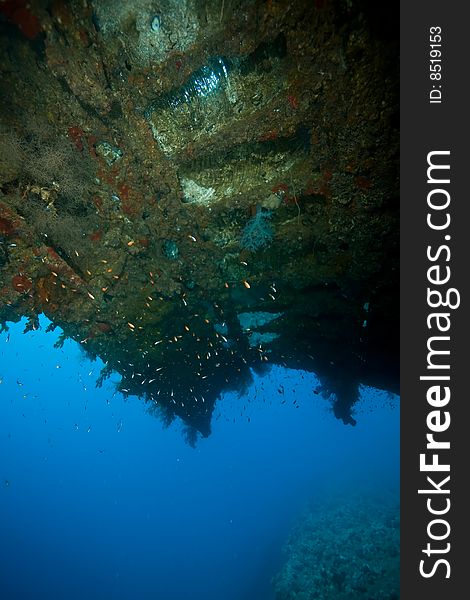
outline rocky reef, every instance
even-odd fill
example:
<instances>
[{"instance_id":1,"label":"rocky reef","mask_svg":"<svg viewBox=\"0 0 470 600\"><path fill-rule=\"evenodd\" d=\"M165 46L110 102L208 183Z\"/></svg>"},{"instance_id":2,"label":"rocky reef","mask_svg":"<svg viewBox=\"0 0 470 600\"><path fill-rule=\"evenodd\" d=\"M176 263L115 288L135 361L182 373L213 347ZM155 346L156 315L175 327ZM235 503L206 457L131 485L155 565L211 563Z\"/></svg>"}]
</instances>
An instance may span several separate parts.
<instances>
[{"instance_id":1,"label":"rocky reef","mask_svg":"<svg viewBox=\"0 0 470 600\"><path fill-rule=\"evenodd\" d=\"M370 490L368 494L349 493L315 502L298 521L285 546L286 562L273 580L276 600L399 600L400 530L399 507L396 495Z\"/></svg>"},{"instance_id":2,"label":"rocky reef","mask_svg":"<svg viewBox=\"0 0 470 600\"><path fill-rule=\"evenodd\" d=\"M353 408L360 383L398 391L398 126L397 109L398 53L394 9L361 0L239 0L166 2L112 2L108 0L8 0L0 3L0 323L29 318L27 329L35 329L41 312L93 357L100 357L105 364L101 380L114 372L121 374L120 392L143 398L166 422L180 416L192 434L209 435L213 405L224 390L244 390L252 375L276 364L317 372L333 401L335 414L346 423L354 423ZM244 329L239 314L273 313L277 317Z\"/></svg>"}]
</instances>

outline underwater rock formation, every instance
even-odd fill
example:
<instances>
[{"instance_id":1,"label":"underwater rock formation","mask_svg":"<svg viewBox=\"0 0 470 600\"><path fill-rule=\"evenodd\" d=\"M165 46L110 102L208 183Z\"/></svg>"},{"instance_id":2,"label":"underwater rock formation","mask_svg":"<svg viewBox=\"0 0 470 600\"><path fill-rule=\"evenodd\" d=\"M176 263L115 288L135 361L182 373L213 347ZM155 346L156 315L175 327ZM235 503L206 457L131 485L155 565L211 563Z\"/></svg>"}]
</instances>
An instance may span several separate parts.
<instances>
[{"instance_id":1,"label":"underwater rock formation","mask_svg":"<svg viewBox=\"0 0 470 600\"><path fill-rule=\"evenodd\" d=\"M252 370L261 372L274 363L316 372L330 391L337 417L350 424L359 382L398 391L398 129L397 108L398 55L393 13L383 15L373 2L353 1L164 1L157 12L153 2L11 0L0 4L1 103L0 122L0 323L28 317L33 329L41 312L93 357L100 357L106 365L101 378L115 372L121 374L120 392L141 397L168 422L178 415L190 429L209 436L213 405L224 390L242 390L250 383ZM282 315L254 331L243 330L237 315L256 312Z\"/></svg>"},{"instance_id":2,"label":"underwater rock formation","mask_svg":"<svg viewBox=\"0 0 470 600\"><path fill-rule=\"evenodd\" d=\"M399 589L400 513L395 494L389 496L375 492L361 495L349 493L313 504L294 528L285 547L287 560L273 581L276 600L399 600Z\"/></svg>"}]
</instances>

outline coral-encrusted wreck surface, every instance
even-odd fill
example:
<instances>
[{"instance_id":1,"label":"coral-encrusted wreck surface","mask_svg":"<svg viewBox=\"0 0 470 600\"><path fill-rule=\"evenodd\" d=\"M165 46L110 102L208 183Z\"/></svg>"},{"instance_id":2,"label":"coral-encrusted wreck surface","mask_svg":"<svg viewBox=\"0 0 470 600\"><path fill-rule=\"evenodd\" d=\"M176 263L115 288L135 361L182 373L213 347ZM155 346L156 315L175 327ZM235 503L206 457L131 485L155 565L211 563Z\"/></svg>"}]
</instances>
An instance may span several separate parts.
<instances>
[{"instance_id":1,"label":"coral-encrusted wreck surface","mask_svg":"<svg viewBox=\"0 0 470 600\"><path fill-rule=\"evenodd\" d=\"M0 3L1 55L0 170L0 318L3 323L29 317L28 328L34 328L41 312L90 353L106 362L104 377L114 371L122 375L121 392L146 398L168 421L178 415L193 433L209 434L212 405L224 390L245 388L253 370L262 370L274 363L317 372L328 392L335 395L335 415L349 423L359 382L397 391L398 190L397 185L397 53L393 14L377 14L374 2L277 0L222 1L181 0L118 2L103 0L69 2L8 0Z\"/></svg>"}]
</instances>

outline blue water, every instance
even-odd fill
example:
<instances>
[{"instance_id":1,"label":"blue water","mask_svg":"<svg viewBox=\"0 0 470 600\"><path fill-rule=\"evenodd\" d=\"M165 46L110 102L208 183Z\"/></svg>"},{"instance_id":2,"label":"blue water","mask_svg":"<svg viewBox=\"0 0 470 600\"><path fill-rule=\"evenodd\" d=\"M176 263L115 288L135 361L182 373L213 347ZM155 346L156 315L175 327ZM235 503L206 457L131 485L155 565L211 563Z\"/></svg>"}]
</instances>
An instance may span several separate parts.
<instances>
[{"instance_id":1,"label":"blue water","mask_svg":"<svg viewBox=\"0 0 470 600\"><path fill-rule=\"evenodd\" d=\"M67 341L61 350L52 347L60 332L43 333L48 321L42 318L42 330L23 335L24 321L0 336L0 584L1 600L149 599L156 600L272 600L271 579L283 563L282 547L293 523L310 499L332 488L348 491L364 484L398 493L399 463L399 410L396 398L365 387L356 412L357 427L349 427L334 418L327 400L312 391L319 385L315 375L275 368L264 378L254 377L254 384L245 397L225 396L216 406L211 437L199 441L195 450L186 444L178 422L164 430L160 421L148 414L145 404L137 399L124 400L115 390L115 380L108 380L100 390L94 386L102 364L89 362L75 343ZM282 383L285 394L277 392Z\"/></svg>"}]
</instances>

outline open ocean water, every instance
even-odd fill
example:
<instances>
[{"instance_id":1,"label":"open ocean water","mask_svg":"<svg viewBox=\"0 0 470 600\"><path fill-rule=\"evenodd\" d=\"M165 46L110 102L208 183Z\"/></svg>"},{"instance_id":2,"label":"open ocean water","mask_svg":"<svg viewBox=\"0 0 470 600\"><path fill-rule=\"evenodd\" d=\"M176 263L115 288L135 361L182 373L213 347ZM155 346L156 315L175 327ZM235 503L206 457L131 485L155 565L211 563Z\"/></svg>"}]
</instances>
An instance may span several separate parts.
<instances>
[{"instance_id":1,"label":"open ocean water","mask_svg":"<svg viewBox=\"0 0 470 600\"><path fill-rule=\"evenodd\" d=\"M1 600L271 600L278 598L324 598L312 588L310 597L293 589L275 597L272 581L287 562L283 548L305 513L313 523L318 518L331 533L331 554L356 569L357 563L336 550L337 542L343 547L346 523L350 548L360 548L361 556L373 551L383 563L384 529L375 523L370 542L364 541L367 518L359 526L343 507L358 506L357 498L386 498L399 506L399 398L365 387L355 411L356 427L346 426L334 417L329 400L323 396L314 374L273 367L266 377L256 377L244 397L228 394L217 402L210 438L198 440L195 448L189 447L177 422L165 428L136 397L125 400L115 389L116 379L111 378L100 388L94 387L102 364L88 361L76 343L67 340L61 350L53 346L61 330L46 334L47 319L41 318L42 330L22 334L25 322L11 325L0 337L0 596ZM325 530L321 532L322 553L305 555L304 572L319 573L314 561L325 561ZM311 509L333 495L337 506L323 519ZM368 562L363 572L380 587L380 571ZM344 575L337 564L333 576L345 590ZM397 598L396 592L388 588L379 598ZM361 573L352 573L358 591ZM345 591L347 598L364 597ZM308 535L314 539L317 524Z\"/></svg>"}]
</instances>

